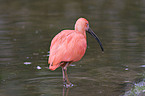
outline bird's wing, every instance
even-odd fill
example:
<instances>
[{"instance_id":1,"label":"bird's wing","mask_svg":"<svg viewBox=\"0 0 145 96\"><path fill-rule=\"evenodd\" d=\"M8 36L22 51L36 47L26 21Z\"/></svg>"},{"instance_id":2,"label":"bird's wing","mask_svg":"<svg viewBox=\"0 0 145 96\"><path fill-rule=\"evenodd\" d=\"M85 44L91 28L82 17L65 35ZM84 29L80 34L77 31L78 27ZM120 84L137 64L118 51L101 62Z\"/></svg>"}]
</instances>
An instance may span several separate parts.
<instances>
[{"instance_id":1,"label":"bird's wing","mask_svg":"<svg viewBox=\"0 0 145 96\"><path fill-rule=\"evenodd\" d=\"M63 31L56 35L53 39L51 43L50 51L49 62L51 65L53 62L53 65L59 64L60 62L65 61L76 61L80 60L83 56L86 50L87 45L86 42L86 38L79 32L77 32L73 30L63 30Z\"/></svg>"}]
</instances>

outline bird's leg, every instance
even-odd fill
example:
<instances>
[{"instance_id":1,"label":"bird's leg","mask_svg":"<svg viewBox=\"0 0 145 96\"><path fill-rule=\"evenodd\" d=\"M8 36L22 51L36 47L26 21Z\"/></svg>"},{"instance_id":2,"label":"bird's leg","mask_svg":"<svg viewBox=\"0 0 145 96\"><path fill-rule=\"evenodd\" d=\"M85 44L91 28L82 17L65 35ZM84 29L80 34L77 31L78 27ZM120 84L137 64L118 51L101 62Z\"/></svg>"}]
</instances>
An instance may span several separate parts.
<instances>
[{"instance_id":1,"label":"bird's leg","mask_svg":"<svg viewBox=\"0 0 145 96\"><path fill-rule=\"evenodd\" d=\"M71 85L70 84L70 82L68 78L67 71L67 67L65 70L65 78L67 82L67 84Z\"/></svg>"},{"instance_id":2,"label":"bird's leg","mask_svg":"<svg viewBox=\"0 0 145 96\"><path fill-rule=\"evenodd\" d=\"M68 61L64 67L64 73L65 71L64 75L65 73L65 78L67 82L67 84L70 84L70 82L68 78L67 72L67 68L69 64L69 63Z\"/></svg>"},{"instance_id":3,"label":"bird's leg","mask_svg":"<svg viewBox=\"0 0 145 96\"><path fill-rule=\"evenodd\" d=\"M64 67L62 67L63 79L64 84L66 84L65 70Z\"/></svg>"},{"instance_id":4,"label":"bird's leg","mask_svg":"<svg viewBox=\"0 0 145 96\"><path fill-rule=\"evenodd\" d=\"M68 78L67 71L67 67L69 66L70 62L67 62L65 66L64 67L64 71L66 83L65 87L66 85L66 88L71 87L74 85L72 84L71 84Z\"/></svg>"},{"instance_id":5,"label":"bird's leg","mask_svg":"<svg viewBox=\"0 0 145 96\"><path fill-rule=\"evenodd\" d=\"M67 68L71 62L65 62L65 66L62 66L62 70L63 78L64 85L66 88L71 87L74 85L72 84L71 84L68 78L67 72Z\"/></svg>"}]
</instances>

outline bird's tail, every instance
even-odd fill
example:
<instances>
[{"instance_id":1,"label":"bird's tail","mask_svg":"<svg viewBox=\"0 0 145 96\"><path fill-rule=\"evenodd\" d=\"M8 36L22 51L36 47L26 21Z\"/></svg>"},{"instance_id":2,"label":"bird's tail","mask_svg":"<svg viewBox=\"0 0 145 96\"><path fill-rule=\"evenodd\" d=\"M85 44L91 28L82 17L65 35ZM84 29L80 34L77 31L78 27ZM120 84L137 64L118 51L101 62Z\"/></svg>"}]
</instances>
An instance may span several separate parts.
<instances>
[{"instance_id":1,"label":"bird's tail","mask_svg":"<svg viewBox=\"0 0 145 96\"><path fill-rule=\"evenodd\" d=\"M59 64L55 64L55 66L52 62L49 66L49 69L53 71L61 65Z\"/></svg>"}]
</instances>

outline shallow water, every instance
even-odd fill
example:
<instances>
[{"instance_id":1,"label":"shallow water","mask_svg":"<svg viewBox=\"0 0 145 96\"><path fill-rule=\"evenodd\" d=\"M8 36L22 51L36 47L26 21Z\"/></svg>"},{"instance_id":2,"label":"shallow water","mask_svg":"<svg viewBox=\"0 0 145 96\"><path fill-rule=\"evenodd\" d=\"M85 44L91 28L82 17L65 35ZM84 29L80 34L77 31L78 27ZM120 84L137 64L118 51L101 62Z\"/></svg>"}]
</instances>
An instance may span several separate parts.
<instances>
[{"instance_id":1,"label":"shallow water","mask_svg":"<svg viewBox=\"0 0 145 96\"><path fill-rule=\"evenodd\" d=\"M144 80L145 76L145 10L145 1L119 0L114 1L96 0L82 0L84 1L78 0L62 0L17 0L13 1L9 0L0 0L0 96L61 96L65 95L72 96L119 96L124 94L132 88L134 84ZM48 70L48 66L47 62L48 52L51 40L55 35L63 29L73 29L75 21L80 17L84 17L88 19L90 23L90 26L94 32L98 35L103 44L105 51L103 54L97 43L88 33L87 35L88 47L85 55L80 62L75 62L68 68L68 72L70 80L74 85L72 88L66 89L63 87L62 78L61 68L59 68L55 71Z\"/></svg>"}]
</instances>

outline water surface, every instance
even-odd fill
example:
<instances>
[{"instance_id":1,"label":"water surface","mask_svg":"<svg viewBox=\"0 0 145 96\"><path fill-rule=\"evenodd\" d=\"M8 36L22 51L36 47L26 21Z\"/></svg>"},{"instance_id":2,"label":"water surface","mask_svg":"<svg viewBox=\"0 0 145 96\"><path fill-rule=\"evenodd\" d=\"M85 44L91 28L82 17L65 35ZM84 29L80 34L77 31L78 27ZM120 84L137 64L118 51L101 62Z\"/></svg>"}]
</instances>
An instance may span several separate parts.
<instances>
[{"instance_id":1,"label":"water surface","mask_svg":"<svg viewBox=\"0 0 145 96\"><path fill-rule=\"evenodd\" d=\"M123 95L127 92L132 89L135 84L140 82L144 82L145 75L145 26L145 2L140 0L139 1L133 0L117 0L113 1L97 0L52 0L13 0L15 1L7 0L0 0L0 96L61 96L65 95L72 96L119 96ZM70 80L74 85L72 88L67 89L67 90L63 88L61 68L58 68L55 72L48 70L47 58L48 52L52 38L59 32L64 29L73 29L75 22L79 17L84 17L88 19L90 23L90 26L94 32L98 35L103 44L105 51L106 52L102 53L97 42L88 33L87 35L88 47L85 55L81 61L73 63L73 65L69 67L68 72Z\"/></svg>"}]
</instances>

